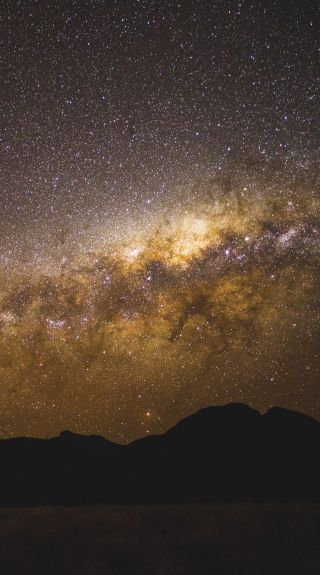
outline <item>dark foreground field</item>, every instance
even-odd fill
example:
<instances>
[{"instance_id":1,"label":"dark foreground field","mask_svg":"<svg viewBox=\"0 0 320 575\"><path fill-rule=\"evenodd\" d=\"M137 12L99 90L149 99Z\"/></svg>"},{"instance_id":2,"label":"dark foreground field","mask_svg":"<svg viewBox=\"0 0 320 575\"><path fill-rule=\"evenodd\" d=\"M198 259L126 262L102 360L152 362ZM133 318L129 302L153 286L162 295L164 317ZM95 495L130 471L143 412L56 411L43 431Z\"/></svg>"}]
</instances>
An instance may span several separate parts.
<instances>
[{"instance_id":1,"label":"dark foreground field","mask_svg":"<svg viewBox=\"0 0 320 575\"><path fill-rule=\"evenodd\" d=\"M134 507L41 508L27 509L0 509L0 573L6 575L30 574L63 575L123 575L217 574L252 575L316 575L320 573L320 504L214 504L210 505L197 505Z\"/></svg>"}]
</instances>

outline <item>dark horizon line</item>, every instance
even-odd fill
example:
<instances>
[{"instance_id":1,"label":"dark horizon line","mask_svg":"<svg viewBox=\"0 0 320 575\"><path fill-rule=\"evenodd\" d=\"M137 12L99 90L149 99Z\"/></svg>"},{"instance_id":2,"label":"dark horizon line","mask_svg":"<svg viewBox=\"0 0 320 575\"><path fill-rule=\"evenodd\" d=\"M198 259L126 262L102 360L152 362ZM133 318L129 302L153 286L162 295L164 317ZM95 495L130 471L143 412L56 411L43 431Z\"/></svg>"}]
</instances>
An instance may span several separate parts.
<instances>
[{"instance_id":1,"label":"dark horizon line","mask_svg":"<svg viewBox=\"0 0 320 575\"><path fill-rule=\"evenodd\" d=\"M320 419L300 411L276 405L269 407L266 411L262 412L258 409L244 402L229 402L222 404L213 404L199 409L183 417L168 427L163 432L155 433L150 433L124 443L119 443L110 439L106 436L98 433L79 433L68 428L62 429L59 434L46 437L26 435L22 435L2 437L0 435L0 442L6 441L25 440L29 440L48 441L65 437L72 436L82 438L97 438L109 443L119 446L127 446L133 444L138 441L148 438L165 436L164 435L183 422L202 413L217 409L240 408L244 408L252 412L256 412L262 418L267 416L271 413L276 411L303 417L303 418L314 421L316 423L320 423Z\"/></svg>"}]
</instances>

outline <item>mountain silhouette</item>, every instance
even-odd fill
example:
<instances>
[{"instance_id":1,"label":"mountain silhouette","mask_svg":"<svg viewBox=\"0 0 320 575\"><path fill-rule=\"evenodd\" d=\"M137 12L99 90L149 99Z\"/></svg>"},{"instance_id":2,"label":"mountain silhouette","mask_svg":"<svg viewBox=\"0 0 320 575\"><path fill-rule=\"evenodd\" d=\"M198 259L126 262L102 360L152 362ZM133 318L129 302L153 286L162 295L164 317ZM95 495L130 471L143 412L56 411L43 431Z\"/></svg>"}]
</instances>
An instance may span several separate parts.
<instances>
[{"instance_id":1,"label":"mountain silhouette","mask_svg":"<svg viewBox=\"0 0 320 575\"><path fill-rule=\"evenodd\" d=\"M181 421L162 435L149 436L125 446L113 443L99 436L80 435L67 430L52 439L14 438L0 441L1 474L0 479L0 506L24 506L56 504L81 505L104 503L108 504L235 501L275 501L320 500L320 423L309 417L283 408L272 408L264 415L242 403L205 408Z\"/></svg>"}]
</instances>

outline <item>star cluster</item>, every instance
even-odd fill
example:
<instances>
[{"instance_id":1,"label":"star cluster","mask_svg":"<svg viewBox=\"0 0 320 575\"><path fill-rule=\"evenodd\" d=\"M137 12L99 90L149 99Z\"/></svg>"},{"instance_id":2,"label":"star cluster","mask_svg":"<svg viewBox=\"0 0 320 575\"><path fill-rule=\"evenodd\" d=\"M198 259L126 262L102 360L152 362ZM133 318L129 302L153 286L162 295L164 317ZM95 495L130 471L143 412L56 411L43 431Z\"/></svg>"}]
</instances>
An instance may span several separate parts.
<instances>
[{"instance_id":1,"label":"star cluster","mask_svg":"<svg viewBox=\"0 0 320 575\"><path fill-rule=\"evenodd\" d=\"M316 3L246 1L210 2L81 1L57 2L31 1L5 5L2 16L3 110L0 126L1 163L0 332L1 435L51 435L67 427L84 433L95 432L121 442L163 430L188 413L213 402L244 401L262 409L279 403L319 417L320 221L317 56L319 52Z\"/></svg>"}]
</instances>

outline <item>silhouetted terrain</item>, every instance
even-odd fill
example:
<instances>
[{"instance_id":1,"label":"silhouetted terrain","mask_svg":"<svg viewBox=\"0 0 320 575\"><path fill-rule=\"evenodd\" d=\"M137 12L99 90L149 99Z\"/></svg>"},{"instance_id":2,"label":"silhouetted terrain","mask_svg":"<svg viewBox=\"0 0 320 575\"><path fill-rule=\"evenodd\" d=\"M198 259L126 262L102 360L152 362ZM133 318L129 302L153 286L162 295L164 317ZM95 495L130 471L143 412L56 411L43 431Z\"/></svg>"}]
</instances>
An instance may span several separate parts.
<instances>
[{"instance_id":1,"label":"silhouetted terrain","mask_svg":"<svg viewBox=\"0 0 320 575\"><path fill-rule=\"evenodd\" d=\"M0 505L5 506L26 506L59 504L76 505L99 504L212 502L217 501L320 501L320 424L312 418L280 408L273 408L263 415L243 404L231 404L221 407L209 407L185 419L161 436L151 436L124 446L114 444L98 436L82 436L65 431L58 437L47 440L20 438L0 441L1 478L0 483Z\"/></svg>"}]
</instances>

